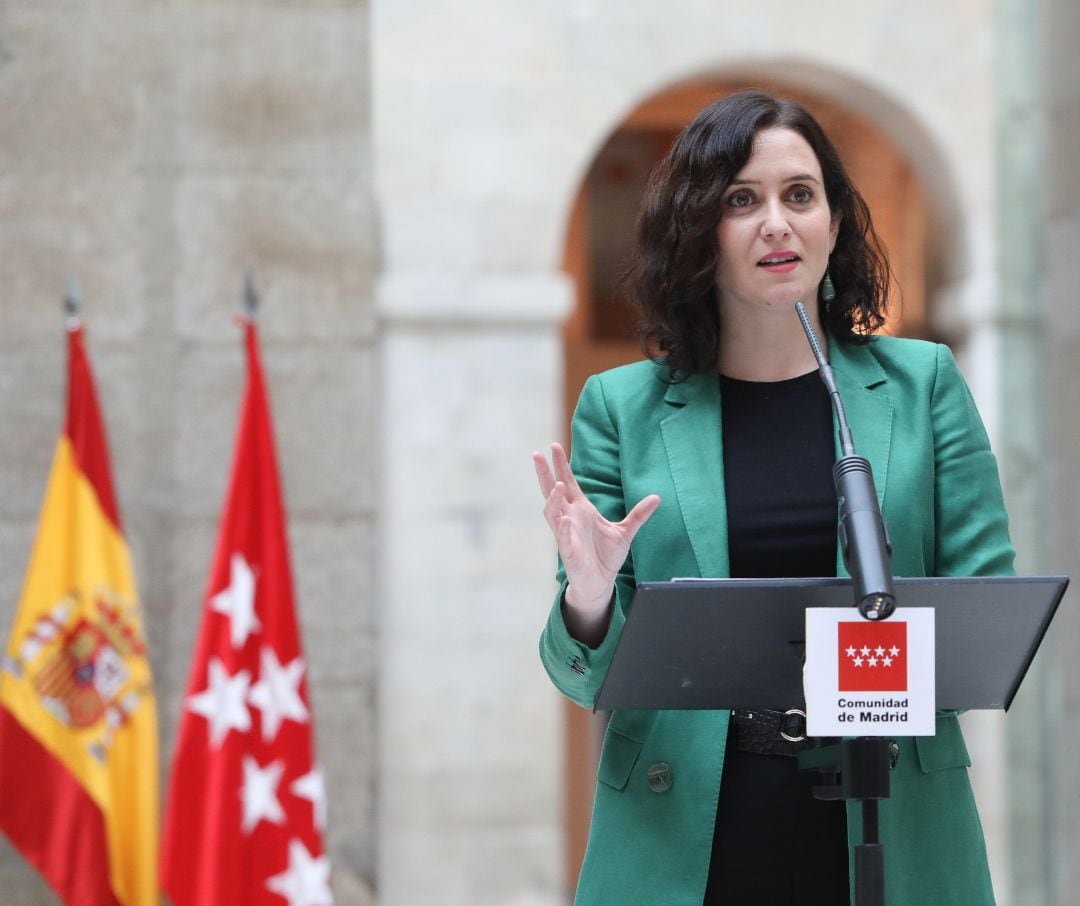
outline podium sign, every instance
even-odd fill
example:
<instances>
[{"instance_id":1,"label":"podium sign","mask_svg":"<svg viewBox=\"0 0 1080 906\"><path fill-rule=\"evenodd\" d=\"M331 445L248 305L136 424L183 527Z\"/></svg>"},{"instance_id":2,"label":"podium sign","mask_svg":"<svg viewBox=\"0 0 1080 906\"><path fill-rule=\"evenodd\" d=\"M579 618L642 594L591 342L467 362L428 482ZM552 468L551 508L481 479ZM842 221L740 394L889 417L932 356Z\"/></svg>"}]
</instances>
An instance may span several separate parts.
<instances>
[{"instance_id":1,"label":"podium sign","mask_svg":"<svg viewBox=\"0 0 1080 906\"><path fill-rule=\"evenodd\" d=\"M898 608L890 618L878 621L864 619L851 606L806 608L806 664L804 677L808 736L830 736L935 735L935 701L934 608Z\"/></svg>"}]
</instances>

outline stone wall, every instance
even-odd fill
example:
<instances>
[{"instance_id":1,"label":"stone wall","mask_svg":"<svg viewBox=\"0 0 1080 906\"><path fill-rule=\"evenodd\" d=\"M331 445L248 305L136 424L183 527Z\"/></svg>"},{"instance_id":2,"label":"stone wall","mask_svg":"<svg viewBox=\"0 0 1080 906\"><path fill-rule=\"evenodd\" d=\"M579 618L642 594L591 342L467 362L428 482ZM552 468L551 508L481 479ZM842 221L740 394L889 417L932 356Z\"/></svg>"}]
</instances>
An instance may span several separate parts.
<instances>
[{"instance_id":1,"label":"stone wall","mask_svg":"<svg viewBox=\"0 0 1080 906\"><path fill-rule=\"evenodd\" d=\"M84 317L111 442L115 480L146 613L162 728L163 777L171 752L231 457L245 363L237 327L245 270L253 269L264 298L259 321L276 425L319 751L331 799L328 839L339 903L371 903L374 880L374 450L375 422L374 215L371 201L367 8L362 2L101 2L47 4L9 0L0 11L0 333L0 498L0 625L6 634L19 593L62 414L64 333L60 302L69 273L80 280L86 299ZM4 904L52 903L54 898L5 843L0 868Z\"/></svg>"}]
</instances>

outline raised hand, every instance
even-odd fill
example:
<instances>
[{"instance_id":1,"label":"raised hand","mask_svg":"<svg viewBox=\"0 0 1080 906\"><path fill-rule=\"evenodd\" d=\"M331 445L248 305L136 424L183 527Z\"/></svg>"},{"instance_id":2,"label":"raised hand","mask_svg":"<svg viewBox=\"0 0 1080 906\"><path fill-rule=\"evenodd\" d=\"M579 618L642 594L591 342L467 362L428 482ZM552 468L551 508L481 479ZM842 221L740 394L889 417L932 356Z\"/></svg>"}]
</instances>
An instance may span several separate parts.
<instances>
[{"instance_id":1,"label":"raised hand","mask_svg":"<svg viewBox=\"0 0 1080 906\"><path fill-rule=\"evenodd\" d=\"M652 494L639 501L621 522L611 522L603 516L582 492L571 470L565 451L560 444L554 442L551 446L551 465L542 453L534 452L533 459L540 489L546 500L543 512L556 540L568 580L565 597L567 625L573 635L581 641L588 643L601 640L606 631L609 605L613 594L615 579L629 552L631 543L637 532L659 506L661 498Z\"/></svg>"}]
</instances>

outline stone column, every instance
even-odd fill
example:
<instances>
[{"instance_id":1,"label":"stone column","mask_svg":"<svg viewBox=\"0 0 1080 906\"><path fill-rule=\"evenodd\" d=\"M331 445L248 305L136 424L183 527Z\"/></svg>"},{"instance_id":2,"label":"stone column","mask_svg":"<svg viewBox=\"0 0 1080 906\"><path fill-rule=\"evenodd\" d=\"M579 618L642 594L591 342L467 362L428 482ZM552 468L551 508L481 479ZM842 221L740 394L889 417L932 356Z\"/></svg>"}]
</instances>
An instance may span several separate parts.
<instances>
[{"instance_id":1,"label":"stone column","mask_svg":"<svg viewBox=\"0 0 1080 906\"><path fill-rule=\"evenodd\" d=\"M380 365L378 637L379 897L381 906L470 906L475 903L552 904L561 902L561 796L557 787L563 753L562 711L538 660L537 640L553 594L554 557L529 454L558 436L561 410L561 321L568 309L568 283L556 274L525 274L474 277L444 271L437 274L387 273L376 293L381 320Z\"/></svg>"},{"instance_id":2,"label":"stone column","mask_svg":"<svg viewBox=\"0 0 1080 906\"><path fill-rule=\"evenodd\" d=\"M1039 458L1026 462L1026 468L1045 474L1045 570L1072 575L1074 584L1061 608L1053 629L1044 707L1042 763L1045 786L1042 830L1051 857L1046 869L1047 902L1059 906L1080 902L1080 866L1074 856L1080 849L1080 773L1076 770L1080 731L1080 662L1075 654L1080 640L1080 542L1080 395L1076 390L1080 374L1080 283L1075 266L1080 239L1080 60L1075 48L1080 32L1080 6L1070 0L1041 0L1033 17L1033 70L1036 80L1032 99L1038 114L1033 125L1040 140L1033 163L1039 178L1037 194L1019 199L1032 226L1031 272L1040 279L1029 286L1029 294L1038 295L1045 329L1040 336L1040 357L1036 362L1046 441Z\"/></svg>"}]
</instances>

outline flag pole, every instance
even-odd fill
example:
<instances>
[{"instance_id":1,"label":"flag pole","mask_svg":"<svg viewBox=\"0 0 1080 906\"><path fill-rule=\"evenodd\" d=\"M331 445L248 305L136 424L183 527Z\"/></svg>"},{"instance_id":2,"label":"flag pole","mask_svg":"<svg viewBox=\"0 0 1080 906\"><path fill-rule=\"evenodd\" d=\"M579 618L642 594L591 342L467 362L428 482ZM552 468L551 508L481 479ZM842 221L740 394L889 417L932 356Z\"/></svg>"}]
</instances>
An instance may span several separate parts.
<instances>
[{"instance_id":1,"label":"flag pole","mask_svg":"<svg viewBox=\"0 0 1080 906\"><path fill-rule=\"evenodd\" d=\"M77 279L73 275L68 277L68 283L63 302L66 326L70 330L76 330L80 325L80 316L83 305L83 295Z\"/></svg>"},{"instance_id":2,"label":"flag pole","mask_svg":"<svg viewBox=\"0 0 1080 906\"><path fill-rule=\"evenodd\" d=\"M254 274L250 269L246 272L244 292L244 304L246 316L251 320L254 321L256 317L260 303L260 299L255 285Z\"/></svg>"}]
</instances>

